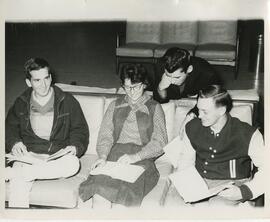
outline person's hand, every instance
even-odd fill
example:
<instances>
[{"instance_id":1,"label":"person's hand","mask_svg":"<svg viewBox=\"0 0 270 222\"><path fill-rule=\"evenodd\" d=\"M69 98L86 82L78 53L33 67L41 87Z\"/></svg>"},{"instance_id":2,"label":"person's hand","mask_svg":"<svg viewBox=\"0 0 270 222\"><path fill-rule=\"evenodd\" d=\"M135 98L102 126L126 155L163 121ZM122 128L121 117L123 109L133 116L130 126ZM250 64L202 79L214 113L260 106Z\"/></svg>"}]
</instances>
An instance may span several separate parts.
<instances>
[{"instance_id":1,"label":"person's hand","mask_svg":"<svg viewBox=\"0 0 270 222\"><path fill-rule=\"evenodd\" d=\"M163 90L167 88L171 85L171 77L167 76L166 73L164 73L159 84L158 88L159 90Z\"/></svg>"},{"instance_id":2,"label":"person's hand","mask_svg":"<svg viewBox=\"0 0 270 222\"><path fill-rule=\"evenodd\" d=\"M116 161L123 164L131 164L139 161L140 159L138 155L134 154L135 155L129 155L125 154L123 155Z\"/></svg>"},{"instance_id":3,"label":"person's hand","mask_svg":"<svg viewBox=\"0 0 270 222\"><path fill-rule=\"evenodd\" d=\"M241 191L239 187L234 185L229 185L227 188L219 193L218 196L220 196L226 199L233 201L241 200L242 198L242 196Z\"/></svg>"},{"instance_id":4,"label":"person's hand","mask_svg":"<svg viewBox=\"0 0 270 222\"><path fill-rule=\"evenodd\" d=\"M187 74L181 74L180 76L176 77L172 77L171 80L171 84L178 85L178 86L182 85L185 81L187 77Z\"/></svg>"},{"instance_id":5,"label":"person's hand","mask_svg":"<svg viewBox=\"0 0 270 222\"><path fill-rule=\"evenodd\" d=\"M77 151L75 146L66 146L66 148L64 150L73 155L76 155Z\"/></svg>"},{"instance_id":6,"label":"person's hand","mask_svg":"<svg viewBox=\"0 0 270 222\"><path fill-rule=\"evenodd\" d=\"M12 155L17 156L22 156L28 153L27 148L23 143L24 142L19 142L17 143L13 146L11 151Z\"/></svg>"},{"instance_id":7,"label":"person's hand","mask_svg":"<svg viewBox=\"0 0 270 222\"><path fill-rule=\"evenodd\" d=\"M190 113L187 115L186 115L185 119L184 119L180 129L179 134L180 140L183 140L185 133L185 125L190 121L196 117L196 115L192 112Z\"/></svg>"},{"instance_id":8,"label":"person's hand","mask_svg":"<svg viewBox=\"0 0 270 222\"><path fill-rule=\"evenodd\" d=\"M95 169L95 168L104 166L106 164L106 160L101 158L99 159L97 159L91 166L91 170Z\"/></svg>"}]
</instances>

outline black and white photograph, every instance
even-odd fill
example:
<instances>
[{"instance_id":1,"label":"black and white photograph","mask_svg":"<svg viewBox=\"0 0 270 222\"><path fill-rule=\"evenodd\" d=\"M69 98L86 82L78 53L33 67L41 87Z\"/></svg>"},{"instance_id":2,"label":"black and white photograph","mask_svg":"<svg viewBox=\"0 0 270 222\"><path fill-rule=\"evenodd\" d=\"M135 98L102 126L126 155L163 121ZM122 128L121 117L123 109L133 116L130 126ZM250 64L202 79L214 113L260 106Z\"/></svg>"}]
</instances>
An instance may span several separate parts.
<instances>
[{"instance_id":1,"label":"black and white photograph","mask_svg":"<svg viewBox=\"0 0 270 222\"><path fill-rule=\"evenodd\" d=\"M0 168L1 185L0 190L0 218L41 219L156 219L269 219L269 157L269 112L268 108L269 96L269 16L270 4L268 0L201 1L195 0L98 1L82 0L76 1L28 0L10 1L2 0L1 5L1 79L2 101L1 118L2 130L0 134L2 147L0 153L3 163Z\"/></svg>"}]
</instances>

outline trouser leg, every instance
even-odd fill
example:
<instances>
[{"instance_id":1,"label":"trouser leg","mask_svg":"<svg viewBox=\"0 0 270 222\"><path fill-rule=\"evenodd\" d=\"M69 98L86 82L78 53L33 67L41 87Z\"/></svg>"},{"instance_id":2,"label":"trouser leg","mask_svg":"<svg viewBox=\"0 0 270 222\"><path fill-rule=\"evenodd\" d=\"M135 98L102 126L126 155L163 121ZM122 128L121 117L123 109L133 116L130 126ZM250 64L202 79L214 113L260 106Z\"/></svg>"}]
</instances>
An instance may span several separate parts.
<instances>
[{"instance_id":1,"label":"trouser leg","mask_svg":"<svg viewBox=\"0 0 270 222\"><path fill-rule=\"evenodd\" d=\"M63 178L71 176L77 173L79 169L80 165L79 161L77 157L72 155L67 155L54 161L50 161L46 163L35 165L30 165L22 163L15 162L12 169L8 169L9 173L8 174L9 186L10 186L9 205L11 207L29 207L29 193L31 189L34 180L39 179L50 179Z\"/></svg>"},{"instance_id":2,"label":"trouser leg","mask_svg":"<svg viewBox=\"0 0 270 222\"><path fill-rule=\"evenodd\" d=\"M29 181L37 179L51 179L64 178L72 176L78 172L80 165L79 159L76 156L72 155L66 155L56 160L47 162L42 164L24 166L22 170L22 173L25 179Z\"/></svg>"}]
</instances>

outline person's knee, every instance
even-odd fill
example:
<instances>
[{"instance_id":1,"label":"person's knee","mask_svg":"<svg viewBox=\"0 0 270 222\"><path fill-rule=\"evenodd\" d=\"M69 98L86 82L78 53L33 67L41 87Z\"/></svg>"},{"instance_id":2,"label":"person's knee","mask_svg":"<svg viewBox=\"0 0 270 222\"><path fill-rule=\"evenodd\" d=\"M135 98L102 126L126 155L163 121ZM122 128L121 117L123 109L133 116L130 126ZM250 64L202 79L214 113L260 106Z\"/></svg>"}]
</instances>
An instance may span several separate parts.
<instances>
[{"instance_id":1,"label":"person's knee","mask_svg":"<svg viewBox=\"0 0 270 222\"><path fill-rule=\"evenodd\" d=\"M64 177L69 177L75 175L78 171L80 167L80 162L78 158L76 156L72 155L67 155L63 157L64 163L65 161L65 166L62 166L65 168L65 172L63 176Z\"/></svg>"}]
</instances>

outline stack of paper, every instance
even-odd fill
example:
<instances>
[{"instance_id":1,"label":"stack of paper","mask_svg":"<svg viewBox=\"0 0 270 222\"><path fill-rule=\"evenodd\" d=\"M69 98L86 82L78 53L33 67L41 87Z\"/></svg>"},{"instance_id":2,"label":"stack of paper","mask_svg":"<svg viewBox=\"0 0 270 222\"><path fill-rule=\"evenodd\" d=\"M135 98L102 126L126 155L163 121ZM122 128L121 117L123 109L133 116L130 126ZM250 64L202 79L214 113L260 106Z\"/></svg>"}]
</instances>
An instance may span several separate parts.
<instances>
[{"instance_id":1,"label":"stack of paper","mask_svg":"<svg viewBox=\"0 0 270 222\"><path fill-rule=\"evenodd\" d=\"M99 175L101 174L109 176L115 179L119 179L130 183L134 183L143 172L144 172L144 168L141 166L136 165L122 164L118 162L107 161L105 165L101 167L98 167L94 169L89 173L92 175Z\"/></svg>"},{"instance_id":2,"label":"stack of paper","mask_svg":"<svg viewBox=\"0 0 270 222\"><path fill-rule=\"evenodd\" d=\"M225 184L219 186L214 188L209 189L206 183L200 175L194 166L192 166L188 168L178 172L171 174L169 177L171 180L176 189L183 198L186 203L189 202L195 202L213 196L217 194L223 190L230 184L232 184L232 182Z\"/></svg>"}]
</instances>

